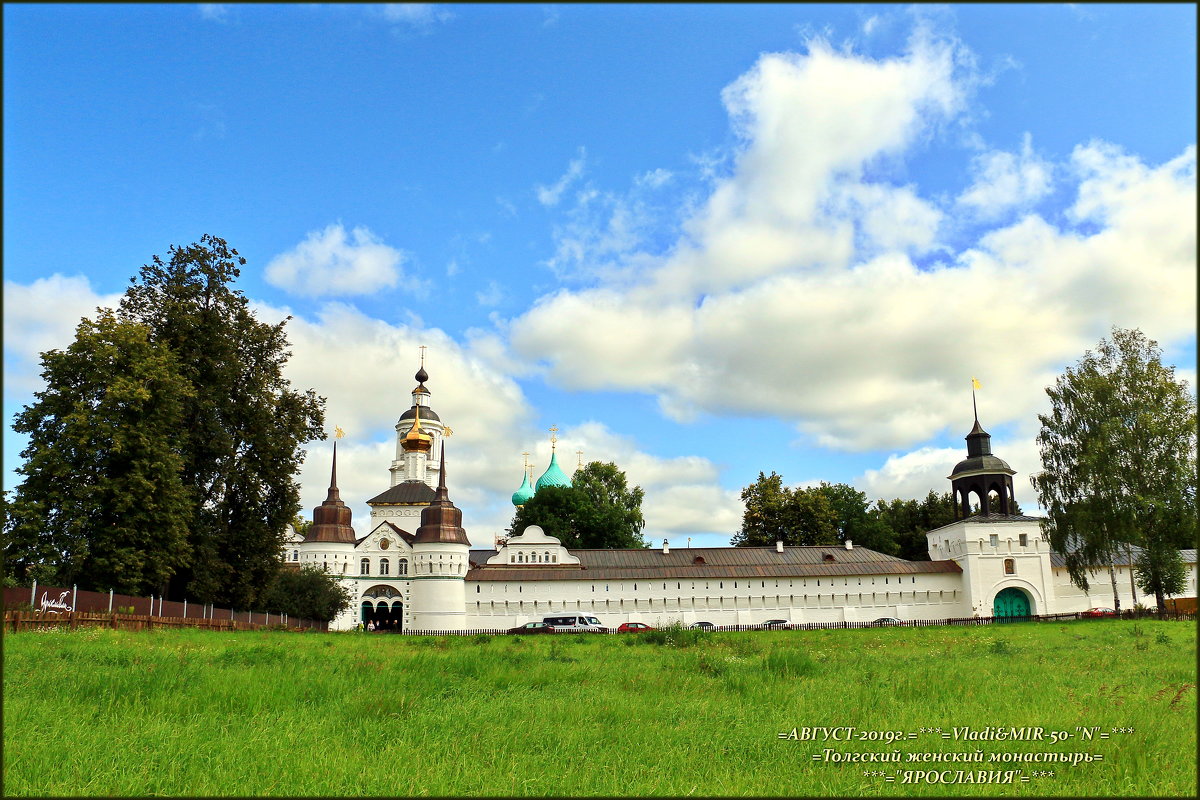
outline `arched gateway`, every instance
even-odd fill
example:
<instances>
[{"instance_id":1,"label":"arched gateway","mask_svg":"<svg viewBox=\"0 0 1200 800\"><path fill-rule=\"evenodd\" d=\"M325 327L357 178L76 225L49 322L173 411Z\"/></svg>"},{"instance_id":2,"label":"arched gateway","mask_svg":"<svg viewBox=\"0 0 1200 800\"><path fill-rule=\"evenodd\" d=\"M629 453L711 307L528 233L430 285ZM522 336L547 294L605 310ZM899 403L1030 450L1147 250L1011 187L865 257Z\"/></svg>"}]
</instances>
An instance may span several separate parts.
<instances>
[{"instance_id":1,"label":"arched gateway","mask_svg":"<svg viewBox=\"0 0 1200 800\"><path fill-rule=\"evenodd\" d=\"M999 591L994 600L993 615L997 617L1028 617L1031 613L1031 605L1028 595L1020 589L1013 587L1009 587Z\"/></svg>"},{"instance_id":2,"label":"arched gateway","mask_svg":"<svg viewBox=\"0 0 1200 800\"><path fill-rule=\"evenodd\" d=\"M369 588L363 593L361 603L361 622L365 627L368 622L373 622L377 630L400 632L403 628L403 605L400 591L393 587L381 584Z\"/></svg>"}]
</instances>

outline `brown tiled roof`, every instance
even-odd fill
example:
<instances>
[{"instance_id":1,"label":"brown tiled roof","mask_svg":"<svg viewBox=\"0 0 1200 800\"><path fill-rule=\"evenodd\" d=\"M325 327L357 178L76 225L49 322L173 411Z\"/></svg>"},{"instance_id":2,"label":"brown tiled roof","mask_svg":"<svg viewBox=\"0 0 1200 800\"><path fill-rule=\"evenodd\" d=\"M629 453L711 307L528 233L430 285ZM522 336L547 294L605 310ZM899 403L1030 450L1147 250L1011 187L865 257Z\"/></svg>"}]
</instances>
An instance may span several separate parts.
<instances>
[{"instance_id":1,"label":"brown tiled roof","mask_svg":"<svg viewBox=\"0 0 1200 800\"><path fill-rule=\"evenodd\" d=\"M429 505L436 497L436 491L421 480L408 480L395 485L373 498L367 501L367 505Z\"/></svg>"},{"instance_id":2,"label":"brown tiled roof","mask_svg":"<svg viewBox=\"0 0 1200 800\"><path fill-rule=\"evenodd\" d=\"M476 566L467 573L467 580L595 580L637 578L649 579L670 578L764 578L820 576L961 573L961 569L954 561L908 561L861 547L848 550L839 546L824 547L785 547L783 553L777 553L774 547L679 548L664 554L661 549L569 550L571 554L579 558L582 569L555 565L536 566L482 565L497 552L493 550L472 550L469 558ZM826 560L825 555L834 556L832 561Z\"/></svg>"}]
</instances>

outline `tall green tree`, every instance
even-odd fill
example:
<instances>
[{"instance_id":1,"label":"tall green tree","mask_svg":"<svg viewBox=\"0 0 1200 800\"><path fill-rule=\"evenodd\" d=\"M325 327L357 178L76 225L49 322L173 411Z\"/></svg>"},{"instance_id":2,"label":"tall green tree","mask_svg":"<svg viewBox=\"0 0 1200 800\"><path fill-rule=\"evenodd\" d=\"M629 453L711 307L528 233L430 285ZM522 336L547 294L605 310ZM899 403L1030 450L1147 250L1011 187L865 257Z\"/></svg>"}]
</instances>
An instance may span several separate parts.
<instances>
[{"instance_id":1,"label":"tall green tree","mask_svg":"<svg viewBox=\"0 0 1200 800\"><path fill-rule=\"evenodd\" d=\"M189 560L188 519L193 498L182 478L183 460L174 444L187 404L194 399L193 387L181 376L178 361L169 348L154 340L148 325L117 319L111 310L100 309L96 321L83 319L69 348L42 353L42 373L46 386L16 417L13 430L29 435L29 445L20 453L25 462L15 470L26 477L16 490L5 524L4 556L7 567L23 577L131 594L160 593Z\"/></svg>"},{"instance_id":2,"label":"tall green tree","mask_svg":"<svg viewBox=\"0 0 1200 800\"><path fill-rule=\"evenodd\" d=\"M829 495L819 487L793 489L783 485L781 477L773 471L769 476L760 472L757 482L743 489L741 497L745 505L742 528L730 538L734 546L772 546L777 540L791 546L835 544L839 540L838 514Z\"/></svg>"},{"instance_id":3,"label":"tall green tree","mask_svg":"<svg viewBox=\"0 0 1200 800\"><path fill-rule=\"evenodd\" d=\"M559 539L564 546L575 548L604 549L637 548L647 546L641 534L645 524L641 509L644 492L638 485L630 489L624 472L611 463L592 462L574 472L571 487L546 487L537 491L534 497L517 509L509 529L510 534L517 535L530 525L538 525L549 535Z\"/></svg>"},{"instance_id":4,"label":"tall green tree","mask_svg":"<svg viewBox=\"0 0 1200 800\"><path fill-rule=\"evenodd\" d=\"M1115 575L1110 566L1127 543L1144 548L1143 574L1161 576L1151 582L1159 611L1164 611L1170 581L1160 579L1172 573L1170 550L1195 546L1197 473L1196 450L1196 403L1184 382L1176 380L1173 368L1162 363L1160 347L1138 330L1112 329L1112 339L1104 339L1046 389L1051 401L1051 413L1039 416L1042 427L1037 438L1044 470L1031 479L1047 517L1042 527L1053 548L1063 554L1072 582L1087 591L1089 571L1109 567L1115 607L1120 608Z\"/></svg>"},{"instance_id":5,"label":"tall green tree","mask_svg":"<svg viewBox=\"0 0 1200 800\"><path fill-rule=\"evenodd\" d=\"M173 441L183 461L181 475L192 496L186 519L192 552L188 565L172 577L167 596L248 607L254 603L277 571L285 527L299 510L299 491L295 478L306 442L322 438L324 400L311 391L295 391L283 375L283 367L290 355L284 322L273 325L256 320L243 293L231 287L246 261L223 240L207 234L197 244L170 248L167 262L155 255L133 280L118 308L122 317L150 327L154 341L171 351L193 392L184 401L183 422Z\"/></svg>"},{"instance_id":6,"label":"tall green tree","mask_svg":"<svg viewBox=\"0 0 1200 800\"><path fill-rule=\"evenodd\" d=\"M894 530L872 512L866 494L844 483L830 484L823 481L817 489L829 500L836 516L837 536L839 542L851 541L856 544L885 554L894 555L900 550Z\"/></svg>"}]
</instances>

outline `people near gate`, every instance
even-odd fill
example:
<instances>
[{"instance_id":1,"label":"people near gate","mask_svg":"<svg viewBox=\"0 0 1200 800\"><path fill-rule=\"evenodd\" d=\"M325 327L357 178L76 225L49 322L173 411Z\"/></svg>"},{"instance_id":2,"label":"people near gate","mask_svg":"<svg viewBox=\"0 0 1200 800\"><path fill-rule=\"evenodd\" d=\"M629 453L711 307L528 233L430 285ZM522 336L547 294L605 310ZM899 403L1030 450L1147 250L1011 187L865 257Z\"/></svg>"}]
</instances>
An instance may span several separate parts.
<instances>
[{"instance_id":1,"label":"people near gate","mask_svg":"<svg viewBox=\"0 0 1200 800\"><path fill-rule=\"evenodd\" d=\"M373 620L367 622L367 631L372 632L376 629L375 624Z\"/></svg>"}]
</instances>

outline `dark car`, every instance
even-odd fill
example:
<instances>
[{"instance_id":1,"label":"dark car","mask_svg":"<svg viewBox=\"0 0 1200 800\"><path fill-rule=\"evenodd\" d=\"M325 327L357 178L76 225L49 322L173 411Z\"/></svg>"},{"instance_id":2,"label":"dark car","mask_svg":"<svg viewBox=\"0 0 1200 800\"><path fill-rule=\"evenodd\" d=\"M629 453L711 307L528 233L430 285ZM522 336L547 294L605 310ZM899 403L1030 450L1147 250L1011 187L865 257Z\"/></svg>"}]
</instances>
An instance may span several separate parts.
<instances>
[{"instance_id":1,"label":"dark car","mask_svg":"<svg viewBox=\"0 0 1200 800\"><path fill-rule=\"evenodd\" d=\"M778 630L789 630L793 628L792 623L784 619L772 619L759 624L757 627L761 629Z\"/></svg>"},{"instance_id":2,"label":"dark car","mask_svg":"<svg viewBox=\"0 0 1200 800\"><path fill-rule=\"evenodd\" d=\"M882 617L875 620L871 624L874 626L890 626L903 625L903 621L897 618L891 617Z\"/></svg>"},{"instance_id":3,"label":"dark car","mask_svg":"<svg viewBox=\"0 0 1200 800\"><path fill-rule=\"evenodd\" d=\"M1115 616L1116 612L1114 609L1105 607L1095 607L1081 613L1083 617L1096 617Z\"/></svg>"},{"instance_id":4,"label":"dark car","mask_svg":"<svg viewBox=\"0 0 1200 800\"><path fill-rule=\"evenodd\" d=\"M688 626L693 629L709 630L710 631L716 627L713 623L705 621L699 621Z\"/></svg>"},{"instance_id":5,"label":"dark car","mask_svg":"<svg viewBox=\"0 0 1200 800\"><path fill-rule=\"evenodd\" d=\"M616 631L619 633L626 633L633 632L633 633L650 631L655 629L645 623L637 622L627 622L621 624Z\"/></svg>"},{"instance_id":6,"label":"dark car","mask_svg":"<svg viewBox=\"0 0 1200 800\"><path fill-rule=\"evenodd\" d=\"M550 627L544 622L530 622L520 626L507 630L507 634L533 634L552 633Z\"/></svg>"}]
</instances>

